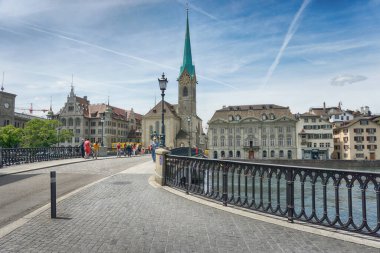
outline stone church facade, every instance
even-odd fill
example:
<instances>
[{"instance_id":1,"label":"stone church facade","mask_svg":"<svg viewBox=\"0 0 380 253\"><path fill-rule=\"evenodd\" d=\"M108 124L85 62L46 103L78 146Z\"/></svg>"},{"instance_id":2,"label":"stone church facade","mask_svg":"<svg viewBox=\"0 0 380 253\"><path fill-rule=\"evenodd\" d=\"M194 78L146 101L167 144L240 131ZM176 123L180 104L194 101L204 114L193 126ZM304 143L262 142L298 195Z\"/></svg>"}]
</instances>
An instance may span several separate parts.
<instances>
[{"instance_id":1,"label":"stone church facade","mask_svg":"<svg viewBox=\"0 0 380 253\"><path fill-rule=\"evenodd\" d=\"M196 92L197 80L195 71L195 67L192 62L188 14L187 13L185 42L183 60L178 79L178 104L171 104L165 101L164 108L165 132L165 144L169 149L177 147L199 146L201 141L200 138L203 133L202 128L202 120L197 116L196 107ZM149 146L155 134L161 135L161 128L162 102L158 102L148 113L143 116L142 123L143 134L142 138L143 146Z\"/></svg>"}]
</instances>

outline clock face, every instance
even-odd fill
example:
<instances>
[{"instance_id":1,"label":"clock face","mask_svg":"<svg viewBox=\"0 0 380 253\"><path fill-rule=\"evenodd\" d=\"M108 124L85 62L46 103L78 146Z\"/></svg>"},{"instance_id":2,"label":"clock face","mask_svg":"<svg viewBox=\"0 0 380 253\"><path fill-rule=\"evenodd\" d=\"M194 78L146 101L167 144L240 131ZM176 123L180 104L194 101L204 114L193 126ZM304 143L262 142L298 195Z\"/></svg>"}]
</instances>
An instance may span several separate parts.
<instances>
[{"instance_id":1,"label":"clock face","mask_svg":"<svg viewBox=\"0 0 380 253\"><path fill-rule=\"evenodd\" d=\"M7 109L8 109L10 105L8 104L10 103L4 103L4 107Z\"/></svg>"}]
</instances>

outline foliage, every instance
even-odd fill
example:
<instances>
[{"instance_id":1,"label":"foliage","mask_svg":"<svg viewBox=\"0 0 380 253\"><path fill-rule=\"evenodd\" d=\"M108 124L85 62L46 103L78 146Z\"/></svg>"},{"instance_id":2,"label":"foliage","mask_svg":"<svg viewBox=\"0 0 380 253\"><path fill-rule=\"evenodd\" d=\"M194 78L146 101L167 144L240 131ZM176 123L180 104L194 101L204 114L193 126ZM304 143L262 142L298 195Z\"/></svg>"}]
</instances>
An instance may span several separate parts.
<instances>
[{"instance_id":1,"label":"foliage","mask_svg":"<svg viewBox=\"0 0 380 253\"><path fill-rule=\"evenodd\" d=\"M8 126L0 127L0 146L3 148L15 148L19 146L21 142L23 132L22 129L14 127L13 125L6 125Z\"/></svg>"},{"instance_id":2,"label":"foliage","mask_svg":"<svg viewBox=\"0 0 380 253\"><path fill-rule=\"evenodd\" d=\"M70 138L73 136L73 133L67 130L60 130L62 131L57 130L60 125L60 122L56 120L50 120L34 119L29 121L25 124L25 128L23 129L22 146L25 147L49 147L57 143L59 137L59 143Z\"/></svg>"}]
</instances>

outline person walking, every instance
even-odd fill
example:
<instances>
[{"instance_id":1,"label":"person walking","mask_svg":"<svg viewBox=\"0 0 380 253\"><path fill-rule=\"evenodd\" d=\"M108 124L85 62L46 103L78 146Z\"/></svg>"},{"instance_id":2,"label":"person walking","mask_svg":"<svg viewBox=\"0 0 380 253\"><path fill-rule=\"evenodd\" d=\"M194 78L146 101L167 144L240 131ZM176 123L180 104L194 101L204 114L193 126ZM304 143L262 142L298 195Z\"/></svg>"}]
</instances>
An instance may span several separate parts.
<instances>
[{"instance_id":1,"label":"person walking","mask_svg":"<svg viewBox=\"0 0 380 253\"><path fill-rule=\"evenodd\" d=\"M151 146L151 153L153 162L156 162L156 155L155 151L157 146L156 138L154 138L152 143Z\"/></svg>"},{"instance_id":2,"label":"person walking","mask_svg":"<svg viewBox=\"0 0 380 253\"><path fill-rule=\"evenodd\" d=\"M99 149L99 145L98 141L96 141L93 146L94 155L94 159L97 159L98 157Z\"/></svg>"},{"instance_id":3,"label":"person walking","mask_svg":"<svg viewBox=\"0 0 380 253\"><path fill-rule=\"evenodd\" d=\"M119 141L116 146L117 150L117 157L120 157L121 155L121 145Z\"/></svg>"},{"instance_id":4,"label":"person walking","mask_svg":"<svg viewBox=\"0 0 380 253\"><path fill-rule=\"evenodd\" d=\"M90 157L91 151L91 143L87 137L84 143L85 157L86 159Z\"/></svg>"},{"instance_id":5,"label":"person walking","mask_svg":"<svg viewBox=\"0 0 380 253\"><path fill-rule=\"evenodd\" d=\"M81 142L80 147L81 157L84 158L85 158L84 142L84 139L82 139Z\"/></svg>"}]
</instances>

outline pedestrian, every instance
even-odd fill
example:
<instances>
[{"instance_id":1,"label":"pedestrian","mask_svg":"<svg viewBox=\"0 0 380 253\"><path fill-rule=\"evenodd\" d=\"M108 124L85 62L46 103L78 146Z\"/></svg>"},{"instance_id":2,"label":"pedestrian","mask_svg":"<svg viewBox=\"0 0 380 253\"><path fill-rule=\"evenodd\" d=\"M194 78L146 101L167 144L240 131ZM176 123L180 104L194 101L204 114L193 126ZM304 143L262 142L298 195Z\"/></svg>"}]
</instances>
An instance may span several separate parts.
<instances>
[{"instance_id":1,"label":"pedestrian","mask_svg":"<svg viewBox=\"0 0 380 253\"><path fill-rule=\"evenodd\" d=\"M121 155L121 146L120 142L118 142L116 147L117 149L117 157L120 157Z\"/></svg>"},{"instance_id":2,"label":"pedestrian","mask_svg":"<svg viewBox=\"0 0 380 253\"><path fill-rule=\"evenodd\" d=\"M98 157L99 149L99 145L98 141L96 141L93 146L94 155L94 159L97 159Z\"/></svg>"},{"instance_id":3,"label":"pedestrian","mask_svg":"<svg viewBox=\"0 0 380 253\"><path fill-rule=\"evenodd\" d=\"M156 155L155 150L157 146L156 138L154 138L152 143L151 146L151 153L153 162L156 162Z\"/></svg>"},{"instance_id":4,"label":"pedestrian","mask_svg":"<svg viewBox=\"0 0 380 253\"><path fill-rule=\"evenodd\" d=\"M91 153L91 143L87 137L84 143L85 157L86 159L89 158L89 157Z\"/></svg>"},{"instance_id":5,"label":"pedestrian","mask_svg":"<svg viewBox=\"0 0 380 253\"><path fill-rule=\"evenodd\" d=\"M128 157L131 157L132 152L132 148L129 142L127 146L127 151Z\"/></svg>"},{"instance_id":6,"label":"pedestrian","mask_svg":"<svg viewBox=\"0 0 380 253\"><path fill-rule=\"evenodd\" d=\"M124 156L127 156L127 143L125 143L124 146L123 153L124 151Z\"/></svg>"},{"instance_id":7,"label":"pedestrian","mask_svg":"<svg viewBox=\"0 0 380 253\"><path fill-rule=\"evenodd\" d=\"M84 139L82 139L81 142L80 147L81 157L84 158L85 156L84 143Z\"/></svg>"}]
</instances>

